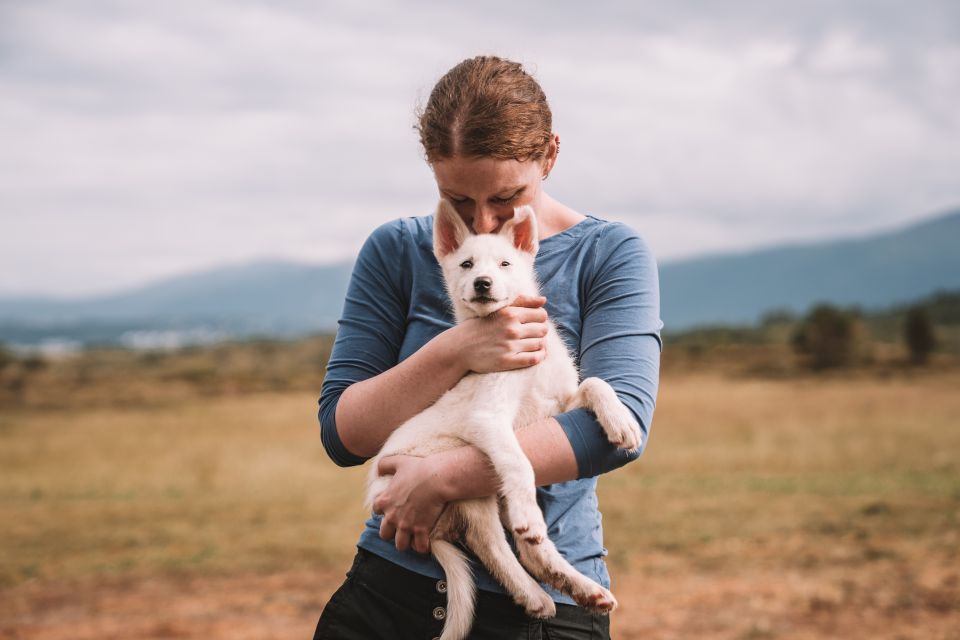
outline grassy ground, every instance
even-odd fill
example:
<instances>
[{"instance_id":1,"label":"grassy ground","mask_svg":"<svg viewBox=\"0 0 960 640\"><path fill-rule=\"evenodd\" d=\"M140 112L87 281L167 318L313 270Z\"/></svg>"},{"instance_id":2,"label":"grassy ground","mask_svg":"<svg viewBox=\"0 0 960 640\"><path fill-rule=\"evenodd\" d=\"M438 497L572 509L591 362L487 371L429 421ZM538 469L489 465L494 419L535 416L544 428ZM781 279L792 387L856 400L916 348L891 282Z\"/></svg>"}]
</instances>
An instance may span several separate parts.
<instances>
[{"instance_id":1,"label":"grassy ground","mask_svg":"<svg viewBox=\"0 0 960 640\"><path fill-rule=\"evenodd\" d=\"M612 622L617 638L960 638L960 371L770 380L666 369L652 440L642 460L602 479L600 493L615 592L622 603ZM364 469L337 469L321 454L312 392L262 390L246 395L189 396L138 405L19 403L0 412L0 638L305 638L348 563L364 516L360 494Z\"/></svg>"}]
</instances>

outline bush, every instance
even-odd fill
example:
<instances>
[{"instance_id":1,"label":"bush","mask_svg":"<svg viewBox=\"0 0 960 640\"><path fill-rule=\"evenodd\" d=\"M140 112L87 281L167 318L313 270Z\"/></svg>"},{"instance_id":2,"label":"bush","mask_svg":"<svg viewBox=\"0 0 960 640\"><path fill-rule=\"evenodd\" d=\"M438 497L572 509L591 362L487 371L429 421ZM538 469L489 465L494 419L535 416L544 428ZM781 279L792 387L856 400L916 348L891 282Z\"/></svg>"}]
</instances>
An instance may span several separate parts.
<instances>
[{"instance_id":1,"label":"bush","mask_svg":"<svg viewBox=\"0 0 960 640\"><path fill-rule=\"evenodd\" d=\"M830 305L823 304L816 307L804 318L795 332L792 339L793 348L806 362L813 369L817 370L850 365L855 359L858 328L857 318L851 313L836 308Z\"/></svg>"},{"instance_id":2,"label":"bush","mask_svg":"<svg viewBox=\"0 0 960 640\"><path fill-rule=\"evenodd\" d=\"M907 311L904 326L903 337L910 355L910 360L915 364L922 364L926 362L930 354L936 346L936 342L933 323L927 310L921 306L914 306Z\"/></svg>"},{"instance_id":3,"label":"bush","mask_svg":"<svg viewBox=\"0 0 960 640\"><path fill-rule=\"evenodd\" d=\"M4 344L0 342L0 370L2 370L8 366L16 362L16 357L14 353L6 348Z\"/></svg>"}]
</instances>

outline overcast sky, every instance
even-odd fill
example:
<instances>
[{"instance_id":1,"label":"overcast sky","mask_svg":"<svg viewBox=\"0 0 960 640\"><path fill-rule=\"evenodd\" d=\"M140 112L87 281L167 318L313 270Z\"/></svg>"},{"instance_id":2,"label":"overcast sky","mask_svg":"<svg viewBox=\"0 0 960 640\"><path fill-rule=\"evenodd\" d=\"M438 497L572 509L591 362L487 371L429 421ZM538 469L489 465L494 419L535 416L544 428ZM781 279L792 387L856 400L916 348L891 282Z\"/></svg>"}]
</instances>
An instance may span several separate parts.
<instances>
[{"instance_id":1,"label":"overcast sky","mask_svg":"<svg viewBox=\"0 0 960 640\"><path fill-rule=\"evenodd\" d=\"M582 3L429 3L278 1L90 1L0 0L0 292L77 295L116 290L175 273L269 257L325 262L352 258L365 236L381 221L431 212L437 193L412 129L414 108L444 71L465 57L491 52L521 60L540 82L551 103L564 152L547 185L549 193L582 212L630 223L644 235L661 261L697 254L870 232L916 221L960 204L960 3L881 1Z\"/></svg>"}]
</instances>

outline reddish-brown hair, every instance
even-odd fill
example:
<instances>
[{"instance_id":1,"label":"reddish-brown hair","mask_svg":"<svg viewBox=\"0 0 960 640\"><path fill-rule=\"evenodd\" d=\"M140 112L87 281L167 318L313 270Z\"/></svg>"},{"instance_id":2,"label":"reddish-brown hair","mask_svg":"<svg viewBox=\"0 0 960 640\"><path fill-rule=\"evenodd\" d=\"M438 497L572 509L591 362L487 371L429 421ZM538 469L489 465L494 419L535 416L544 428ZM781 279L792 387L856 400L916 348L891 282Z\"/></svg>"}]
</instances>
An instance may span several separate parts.
<instances>
[{"instance_id":1,"label":"reddish-brown hair","mask_svg":"<svg viewBox=\"0 0 960 640\"><path fill-rule=\"evenodd\" d=\"M518 63L493 56L479 56L459 63L444 75L434 87L425 106L419 111L416 125L428 162L455 157L489 157L524 161L543 158L548 148L552 133L552 115L545 95L539 84Z\"/></svg>"}]
</instances>

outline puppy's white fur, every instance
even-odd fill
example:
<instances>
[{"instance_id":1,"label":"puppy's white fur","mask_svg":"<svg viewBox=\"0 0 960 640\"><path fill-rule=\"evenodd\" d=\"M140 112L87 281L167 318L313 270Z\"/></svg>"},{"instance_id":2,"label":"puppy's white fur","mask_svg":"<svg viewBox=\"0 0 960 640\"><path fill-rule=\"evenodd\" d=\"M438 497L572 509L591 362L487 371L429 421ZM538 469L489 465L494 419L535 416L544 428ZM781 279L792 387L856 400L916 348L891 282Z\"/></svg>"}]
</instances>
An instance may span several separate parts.
<instances>
[{"instance_id":1,"label":"puppy's white fur","mask_svg":"<svg viewBox=\"0 0 960 640\"><path fill-rule=\"evenodd\" d=\"M555 615L554 601L522 567L542 581L571 596L580 605L605 614L618 604L610 592L575 570L559 553L547 536L545 521L536 501L534 472L520 446L513 430L579 406L595 412L610 442L632 451L642 444L639 425L606 382L592 377L579 384L575 364L552 323L548 323L545 359L536 366L511 371L467 375L434 404L396 429L371 464L366 503L371 506L393 477L377 475L379 458L397 454L422 456L468 444L478 447L490 460L501 481L500 502L494 497L453 502L447 506L430 537L432 553L446 573L448 589L447 618L441 640L459 640L468 634L473 620L475 585L466 557L451 541L462 539L528 614L537 618ZM540 295L533 268L539 242L536 217L530 206L518 208L497 234L472 235L453 208L442 199L434 221L434 251L441 266L457 322L490 315L522 295ZM519 563L506 541L502 525L511 531L521 558ZM489 285L476 285L480 278Z\"/></svg>"}]
</instances>

